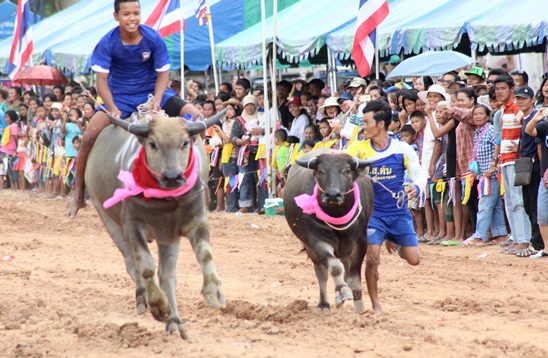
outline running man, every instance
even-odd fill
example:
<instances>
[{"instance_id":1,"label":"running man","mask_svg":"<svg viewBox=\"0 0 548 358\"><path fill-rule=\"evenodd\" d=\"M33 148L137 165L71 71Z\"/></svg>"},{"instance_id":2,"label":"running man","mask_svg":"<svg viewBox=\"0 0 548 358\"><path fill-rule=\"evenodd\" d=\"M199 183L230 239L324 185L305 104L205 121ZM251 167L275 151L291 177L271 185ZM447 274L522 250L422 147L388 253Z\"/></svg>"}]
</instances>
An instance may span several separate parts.
<instances>
[{"instance_id":1,"label":"running man","mask_svg":"<svg viewBox=\"0 0 548 358\"><path fill-rule=\"evenodd\" d=\"M171 89L167 89L169 78L169 58L166 46L157 31L145 25L140 25L141 9L139 0L114 0L114 18L120 25L106 34L99 42L92 53L91 62L91 69L97 73L96 87L99 95L112 115L122 118L128 118L131 113L136 111L138 105L147 102L149 93L154 95L153 110L164 109L168 116L183 116L188 113L195 118L200 115L198 110L191 104L186 102L176 95ZM111 124L105 112L99 111L91 119L84 134L82 144L77 157L75 191L67 213L69 217L74 217L80 208L84 206L84 177L88 155L97 137L104 128Z\"/></svg>"},{"instance_id":2,"label":"running man","mask_svg":"<svg viewBox=\"0 0 548 358\"><path fill-rule=\"evenodd\" d=\"M376 161L369 168L369 175L373 179L374 197L374 209L368 227L368 240L366 259L366 281L373 308L376 313L382 312L377 290L378 272L380 261L380 247L386 239L389 252L398 251L399 255L411 265L418 265L420 261L420 255L418 245L418 239L413 226L413 220L408 208L406 195L410 199L423 194L427 179L422 171L417 154L407 143L391 138L387 132L392 119L391 107L385 102L378 100L368 102L364 109L364 126L366 139L352 143L345 151L351 155L363 159ZM404 186L404 177L406 169L413 185Z\"/></svg>"}]
</instances>

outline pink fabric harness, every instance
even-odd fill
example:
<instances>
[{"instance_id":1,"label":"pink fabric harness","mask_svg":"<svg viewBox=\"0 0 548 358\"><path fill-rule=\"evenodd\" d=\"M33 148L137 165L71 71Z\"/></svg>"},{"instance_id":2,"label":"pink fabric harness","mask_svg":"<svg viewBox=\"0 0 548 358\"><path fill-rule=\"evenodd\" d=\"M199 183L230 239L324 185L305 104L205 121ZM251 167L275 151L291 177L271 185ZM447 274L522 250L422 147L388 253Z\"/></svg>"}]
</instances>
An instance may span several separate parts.
<instances>
[{"instance_id":1,"label":"pink fabric harness","mask_svg":"<svg viewBox=\"0 0 548 358\"><path fill-rule=\"evenodd\" d=\"M197 150L192 150L193 160L190 161L192 166L188 177L186 177L186 183L177 189L169 190L141 187L136 181L132 173L122 170L119 173L117 178L122 182L123 188L116 189L112 197L108 199L103 203L103 207L107 209L115 205L129 197L136 196L141 194L148 199L152 198L161 199L178 197L184 195L194 187L198 178L198 162Z\"/></svg>"},{"instance_id":2,"label":"pink fabric harness","mask_svg":"<svg viewBox=\"0 0 548 358\"><path fill-rule=\"evenodd\" d=\"M348 212L348 213L341 217L333 217L324 212L319 204L318 199L319 186L316 183L312 195L304 194L295 197L294 199L298 207L302 209L304 214L311 215L316 215L317 218L333 225L344 225L350 222L356 214L360 203L360 193L358 184L354 182L352 191L354 192L354 203L352 207Z\"/></svg>"}]
</instances>

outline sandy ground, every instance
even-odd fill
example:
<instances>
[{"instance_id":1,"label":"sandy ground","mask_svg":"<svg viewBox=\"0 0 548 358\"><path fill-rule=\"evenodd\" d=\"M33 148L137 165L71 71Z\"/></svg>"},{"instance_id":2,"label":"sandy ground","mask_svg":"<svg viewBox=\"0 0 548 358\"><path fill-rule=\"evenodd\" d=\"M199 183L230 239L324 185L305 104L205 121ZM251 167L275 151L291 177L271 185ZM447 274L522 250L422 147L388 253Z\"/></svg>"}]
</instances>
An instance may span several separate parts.
<instances>
[{"instance_id":1,"label":"sandy ground","mask_svg":"<svg viewBox=\"0 0 548 358\"><path fill-rule=\"evenodd\" d=\"M226 214L210 215L214 256L229 303L227 309L217 310L206 306L200 294L202 278L189 244L183 245L179 258L177 296L180 310L192 342L187 342L164 332L164 324L155 321L149 313L138 316L134 309L134 287L124 268L122 257L104 230L93 209L84 209L73 222L61 216L66 204L61 200L48 200L10 191L0 191L0 256L13 255L13 261L0 261L0 357L146 357L152 356L251 357L305 356L514 357L548 357L548 263L502 255L497 247L477 248L448 248L424 246L422 264L418 267L410 267L394 256L383 253L381 268L380 293L385 313L377 317L369 311L362 315L354 314L350 303L324 314L315 310L319 293L312 266L300 249L301 245L290 232L283 217L238 216ZM330 301L334 301L333 285L329 282Z\"/></svg>"}]
</instances>

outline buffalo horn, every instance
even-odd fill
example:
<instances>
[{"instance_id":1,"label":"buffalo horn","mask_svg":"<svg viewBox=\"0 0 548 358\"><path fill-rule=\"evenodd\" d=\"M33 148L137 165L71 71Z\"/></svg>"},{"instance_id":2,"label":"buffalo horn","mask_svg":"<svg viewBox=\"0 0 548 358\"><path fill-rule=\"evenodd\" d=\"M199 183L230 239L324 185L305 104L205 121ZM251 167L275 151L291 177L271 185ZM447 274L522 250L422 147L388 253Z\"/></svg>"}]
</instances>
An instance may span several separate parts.
<instances>
[{"instance_id":1,"label":"buffalo horn","mask_svg":"<svg viewBox=\"0 0 548 358\"><path fill-rule=\"evenodd\" d=\"M208 128L214 125L222 125L220 119L223 118L226 113L226 108L218 113L208 118L204 121L199 121L193 122L188 124L187 129L190 136L195 135L204 131Z\"/></svg>"},{"instance_id":2,"label":"buffalo horn","mask_svg":"<svg viewBox=\"0 0 548 358\"><path fill-rule=\"evenodd\" d=\"M300 166L310 169L315 170L317 166L317 158L315 157L308 160L300 159L298 159L294 162Z\"/></svg>"},{"instance_id":3,"label":"buffalo horn","mask_svg":"<svg viewBox=\"0 0 548 358\"><path fill-rule=\"evenodd\" d=\"M354 170L363 169L371 165L376 161L374 160L360 160L356 158L353 159Z\"/></svg>"},{"instance_id":4,"label":"buffalo horn","mask_svg":"<svg viewBox=\"0 0 548 358\"><path fill-rule=\"evenodd\" d=\"M131 122L128 120L123 120L119 118L115 117L108 113L106 114L112 123L135 135L142 137L147 137L150 131L150 125L147 123L139 123Z\"/></svg>"}]
</instances>

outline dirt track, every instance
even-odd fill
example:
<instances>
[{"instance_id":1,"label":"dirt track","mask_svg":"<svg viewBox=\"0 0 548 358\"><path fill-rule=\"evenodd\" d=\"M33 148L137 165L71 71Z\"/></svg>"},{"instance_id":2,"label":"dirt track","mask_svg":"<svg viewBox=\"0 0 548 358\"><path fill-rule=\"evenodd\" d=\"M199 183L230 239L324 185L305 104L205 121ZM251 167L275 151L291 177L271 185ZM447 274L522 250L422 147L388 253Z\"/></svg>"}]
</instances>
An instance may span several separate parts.
<instances>
[{"instance_id":1,"label":"dirt track","mask_svg":"<svg viewBox=\"0 0 548 358\"><path fill-rule=\"evenodd\" d=\"M230 356L234 357L323 356L538 357L548 357L548 264L501 254L498 248L448 248L424 246L422 264L418 267L410 267L397 258L383 253L381 268L380 293L385 314L377 317L370 313L355 315L351 303L327 313L316 312L318 288L311 264L300 251L301 245L291 234L283 217L236 216L225 214L210 215L214 256L229 304L221 311L206 307L200 293L202 276L189 244L182 245L178 268L178 303L186 328L192 339L190 343L165 333L163 324L154 321L150 314L138 316L134 309L134 287L124 268L121 256L104 230L93 209L84 209L73 222L61 216L66 204L60 200L45 200L22 193L0 190L0 356L17 357L67 357ZM5 255L14 255L13 261L1 261ZM330 301L334 301L333 286L330 280Z\"/></svg>"}]
</instances>

